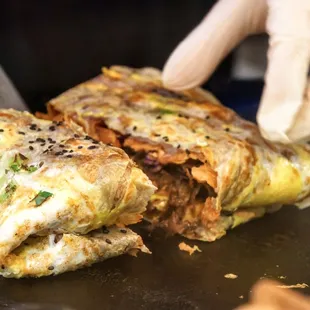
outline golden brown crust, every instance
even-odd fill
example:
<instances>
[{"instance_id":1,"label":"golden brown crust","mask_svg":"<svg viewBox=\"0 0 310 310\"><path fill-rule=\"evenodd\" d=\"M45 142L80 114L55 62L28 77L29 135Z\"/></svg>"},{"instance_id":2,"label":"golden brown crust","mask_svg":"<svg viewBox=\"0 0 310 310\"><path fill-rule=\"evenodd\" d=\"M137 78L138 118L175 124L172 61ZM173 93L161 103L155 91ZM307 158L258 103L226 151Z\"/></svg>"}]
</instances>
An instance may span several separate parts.
<instances>
[{"instance_id":1,"label":"golden brown crust","mask_svg":"<svg viewBox=\"0 0 310 310\"><path fill-rule=\"evenodd\" d=\"M234 215L222 216L221 210L232 213L240 207L247 208L293 203L302 201L310 194L310 186L308 180L310 173L310 148L306 145L285 146L278 144L270 144L263 140L256 125L244 120L231 110L223 106L208 93L198 89L180 92L173 92L164 88L161 83L160 72L153 69L135 69L117 66L109 69L104 69L103 74L68 91L48 103L49 118L62 117L67 120L73 120L84 128L94 138L102 131L101 135L111 143L128 148L135 153L142 153L149 156L165 169L170 165L183 166L189 183L203 186L209 193L203 195L204 201L195 199L195 203L188 202L185 208L176 208L167 213L167 204L163 198L156 207L152 207L151 221L159 221L166 226L176 226L173 230L192 238L211 240L220 236L232 225ZM173 193L164 186L158 193L164 196ZM159 220L157 210L165 210L165 220ZM159 183L155 174L152 182Z\"/></svg>"}]
</instances>

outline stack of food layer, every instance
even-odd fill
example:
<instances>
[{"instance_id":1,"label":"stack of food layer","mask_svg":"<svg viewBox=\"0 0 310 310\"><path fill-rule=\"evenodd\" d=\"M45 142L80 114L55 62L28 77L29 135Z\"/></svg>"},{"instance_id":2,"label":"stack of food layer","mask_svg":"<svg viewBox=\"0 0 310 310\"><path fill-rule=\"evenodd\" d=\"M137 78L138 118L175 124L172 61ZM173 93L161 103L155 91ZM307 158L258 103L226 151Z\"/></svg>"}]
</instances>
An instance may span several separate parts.
<instances>
[{"instance_id":1,"label":"stack of food layer","mask_svg":"<svg viewBox=\"0 0 310 310\"><path fill-rule=\"evenodd\" d=\"M211 94L200 89L178 92L173 92L164 88L161 81L161 74L158 70L150 68L136 69L116 66L109 69L104 69L102 74L69 90L48 103L48 115L38 115L54 120L72 121L80 125L91 137L124 149L127 153L149 177L158 189L149 202L144 217L155 225L163 227L172 233L178 233L192 239L212 241L224 235L227 230L252 219L277 210L284 204L296 204L307 207L310 193L310 146L306 144L285 146L280 144L272 144L263 140L256 125L241 118L236 113L220 104Z\"/></svg>"}]
</instances>

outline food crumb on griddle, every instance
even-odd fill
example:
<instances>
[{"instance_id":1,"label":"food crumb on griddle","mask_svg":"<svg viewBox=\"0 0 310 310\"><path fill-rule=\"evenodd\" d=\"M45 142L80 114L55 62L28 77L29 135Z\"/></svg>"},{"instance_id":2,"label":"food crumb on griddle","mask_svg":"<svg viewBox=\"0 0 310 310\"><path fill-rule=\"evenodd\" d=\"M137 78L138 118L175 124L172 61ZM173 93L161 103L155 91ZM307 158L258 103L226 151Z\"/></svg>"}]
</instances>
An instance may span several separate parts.
<instances>
[{"instance_id":1,"label":"food crumb on griddle","mask_svg":"<svg viewBox=\"0 0 310 310\"><path fill-rule=\"evenodd\" d=\"M239 276L232 273L228 273L230 274L225 274L224 277L228 279L234 279L239 278L237 277Z\"/></svg>"},{"instance_id":2,"label":"food crumb on griddle","mask_svg":"<svg viewBox=\"0 0 310 310\"><path fill-rule=\"evenodd\" d=\"M291 289L295 288L296 290L296 288L300 289L304 289L310 287L305 283L298 283L294 285L277 285L277 287L287 289Z\"/></svg>"},{"instance_id":3,"label":"food crumb on griddle","mask_svg":"<svg viewBox=\"0 0 310 310\"><path fill-rule=\"evenodd\" d=\"M244 297L245 296L241 295L240 294L239 299L243 299Z\"/></svg>"},{"instance_id":4,"label":"food crumb on griddle","mask_svg":"<svg viewBox=\"0 0 310 310\"><path fill-rule=\"evenodd\" d=\"M286 276L278 276L279 279L286 279Z\"/></svg>"},{"instance_id":5,"label":"food crumb on griddle","mask_svg":"<svg viewBox=\"0 0 310 310\"><path fill-rule=\"evenodd\" d=\"M182 242L178 245L180 250L183 251L188 252L191 256L194 252L199 251L197 252L202 252L200 248L196 245L195 245L192 247L184 242Z\"/></svg>"}]
</instances>

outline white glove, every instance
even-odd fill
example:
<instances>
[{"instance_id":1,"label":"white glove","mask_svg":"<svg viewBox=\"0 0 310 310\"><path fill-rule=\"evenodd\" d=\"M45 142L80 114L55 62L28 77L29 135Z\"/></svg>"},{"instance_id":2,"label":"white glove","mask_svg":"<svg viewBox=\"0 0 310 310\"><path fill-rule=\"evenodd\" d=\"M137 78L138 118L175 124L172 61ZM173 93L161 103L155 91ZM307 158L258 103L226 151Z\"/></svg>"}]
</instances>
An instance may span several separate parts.
<instances>
[{"instance_id":1,"label":"white glove","mask_svg":"<svg viewBox=\"0 0 310 310\"><path fill-rule=\"evenodd\" d=\"M257 119L262 135L268 140L288 143L310 139L310 89L306 93L307 78L310 62L310 0L220 0L202 22L182 41L169 58L164 68L163 75L164 84L169 88L177 90L192 88L201 84L208 79L222 59L242 40L248 35L260 33L266 30L269 35L268 67L265 76L265 86L258 113Z\"/></svg>"}]
</instances>

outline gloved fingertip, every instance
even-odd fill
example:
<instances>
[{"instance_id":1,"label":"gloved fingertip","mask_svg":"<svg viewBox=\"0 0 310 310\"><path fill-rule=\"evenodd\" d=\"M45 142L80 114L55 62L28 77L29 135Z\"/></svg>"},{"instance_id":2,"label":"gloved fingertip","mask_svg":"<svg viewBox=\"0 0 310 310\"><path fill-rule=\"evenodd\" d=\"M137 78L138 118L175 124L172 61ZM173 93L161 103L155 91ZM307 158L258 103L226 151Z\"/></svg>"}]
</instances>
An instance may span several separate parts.
<instances>
[{"instance_id":1,"label":"gloved fingertip","mask_svg":"<svg viewBox=\"0 0 310 310\"><path fill-rule=\"evenodd\" d=\"M181 74L176 71L179 71L181 67L174 65L169 59L164 67L162 75L162 81L164 86L169 89L176 90L181 90L186 89L186 83L182 78L182 74Z\"/></svg>"},{"instance_id":2,"label":"gloved fingertip","mask_svg":"<svg viewBox=\"0 0 310 310\"><path fill-rule=\"evenodd\" d=\"M282 128L281 124L277 124L277 118L269 116L270 115L264 115L260 113L258 113L257 118L257 122L259 127L260 133L264 139L269 141L271 142L275 142L285 144L287 144L292 143L291 142L286 133Z\"/></svg>"},{"instance_id":3,"label":"gloved fingertip","mask_svg":"<svg viewBox=\"0 0 310 310\"><path fill-rule=\"evenodd\" d=\"M201 84L201 80L196 77L191 70L194 69L189 65L187 66L170 63L168 61L163 70L162 77L162 81L164 86L169 89L179 91L193 88L198 86Z\"/></svg>"}]
</instances>

